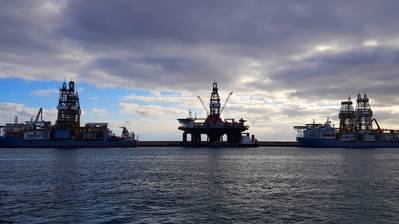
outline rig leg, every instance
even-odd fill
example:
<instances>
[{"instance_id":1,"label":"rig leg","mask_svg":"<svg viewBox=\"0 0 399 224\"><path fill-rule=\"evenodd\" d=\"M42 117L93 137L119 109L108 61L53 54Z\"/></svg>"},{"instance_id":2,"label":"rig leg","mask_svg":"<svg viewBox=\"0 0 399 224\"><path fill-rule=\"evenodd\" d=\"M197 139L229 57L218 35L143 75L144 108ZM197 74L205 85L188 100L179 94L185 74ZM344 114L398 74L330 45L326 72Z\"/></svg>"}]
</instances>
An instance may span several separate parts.
<instances>
[{"instance_id":1,"label":"rig leg","mask_svg":"<svg viewBox=\"0 0 399 224\"><path fill-rule=\"evenodd\" d=\"M201 138L200 134L196 133L194 134L193 132L192 137L192 141L191 139L192 144L197 145L201 143Z\"/></svg>"},{"instance_id":2,"label":"rig leg","mask_svg":"<svg viewBox=\"0 0 399 224\"><path fill-rule=\"evenodd\" d=\"M187 143L187 134L185 131L183 134L183 145L186 145Z\"/></svg>"}]
</instances>

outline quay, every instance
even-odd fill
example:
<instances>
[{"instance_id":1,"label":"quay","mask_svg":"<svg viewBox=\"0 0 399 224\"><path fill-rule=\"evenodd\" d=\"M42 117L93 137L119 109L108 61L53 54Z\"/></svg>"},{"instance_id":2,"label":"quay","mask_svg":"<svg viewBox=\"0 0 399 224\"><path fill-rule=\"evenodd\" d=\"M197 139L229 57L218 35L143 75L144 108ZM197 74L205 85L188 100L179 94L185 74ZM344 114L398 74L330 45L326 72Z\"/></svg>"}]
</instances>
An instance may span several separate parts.
<instances>
[{"instance_id":1,"label":"quay","mask_svg":"<svg viewBox=\"0 0 399 224\"><path fill-rule=\"evenodd\" d=\"M139 147L182 147L184 146L183 141L139 141L138 144ZM257 144L260 147L298 147L300 143L293 141L258 141ZM203 146L206 147L208 146Z\"/></svg>"}]
</instances>

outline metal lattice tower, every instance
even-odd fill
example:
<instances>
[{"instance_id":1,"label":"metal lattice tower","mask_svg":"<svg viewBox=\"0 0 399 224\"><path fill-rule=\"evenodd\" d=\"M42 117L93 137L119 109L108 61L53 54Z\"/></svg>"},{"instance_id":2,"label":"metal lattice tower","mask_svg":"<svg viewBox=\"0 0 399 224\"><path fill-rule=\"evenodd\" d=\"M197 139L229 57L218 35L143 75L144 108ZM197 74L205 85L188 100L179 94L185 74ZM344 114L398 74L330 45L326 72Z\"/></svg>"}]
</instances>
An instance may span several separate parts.
<instances>
[{"instance_id":1,"label":"metal lattice tower","mask_svg":"<svg viewBox=\"0 0 399 224\"><path fill-rule=\"evenodd\" d=\"M212 92L211 94L209 108L210 106L210 116L219 117L220 115L220 106L221 108L220 101L220 96L219 98L217 83L215 82L214 81L213 86Z\"/></svg>"},{"instance_id":2,"label":"metal lattice tower","mask_svg":"<svg viewBox=\"0 0 399 224\"><path fill-rule=\"evenodd\" d=\"M75 89L75 83L72 81L69 82L68 89L65 80L61 88L59 90L59 102L57 107L58 113L56 122L56 126L62 128L67 128L76 129L80 127L80 118L81 112L78 93Z\"/></svg>"},{"instance_id":3,"label":"metal lattice tower","mask_svg":"<svg viewBox=\"0 0 399 224\"><path fill-rule=\"evenodd\" d=\"M358 131L368 131L372 130L372 127L373 113L371 109L369 104L369 100L366 94L365 93L363 99L360 94L358 94L356 112L356 119Z\"/></svg>"},{"instance_id":4,"label":"metal lattice tower","mask_svg":"<svg viewBox=\"0 0 399 224\"><path fill-rule=\"evenodd\" d=\"M349 96L347 101L343 101L341 102L341 106L339 114L340 124L339 128L340 132L353 132L356 128L356 123L355 118L356 118L354 109L352 101L350 97Z\"/></svg>"}]
</instances>

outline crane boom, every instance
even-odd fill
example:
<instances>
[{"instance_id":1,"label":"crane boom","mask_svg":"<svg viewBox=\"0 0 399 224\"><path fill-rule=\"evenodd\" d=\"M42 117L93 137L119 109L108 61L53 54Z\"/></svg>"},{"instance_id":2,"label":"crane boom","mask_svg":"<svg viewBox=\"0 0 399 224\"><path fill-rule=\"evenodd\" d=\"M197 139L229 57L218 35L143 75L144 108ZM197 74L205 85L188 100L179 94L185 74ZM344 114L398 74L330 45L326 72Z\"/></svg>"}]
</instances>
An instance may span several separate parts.
<instances>
[{"instance_id":1,"label":"crane boom","mask_svg":"<svg viewBox=\"0 0 399 224\"><path fill-rule=\"evenodd\" d=\"M206 112L207 116L209 115L209 112L202 99L200 96L197 96L197 97L200 101Z\"/></svg>"},{"instance_id":2,"label":"crane boom","mask_svg":"<svg viewBox=\"0 0 399 224\"><path fill-rule=\"evenodd\" d=\"M221 114L224 110L230 98L233 93L232 91L231 91L225 101L221 109L221 113L220 111Z\"/></svg>"},{"instance_id":3,"label":"crane boom","mask_svg":"<svg viewBox=\"0 0 399 224\"><path fill-rule=\"evenodd\" d=\"M43 110L44 109L40 108L36 116L35 121L36 122L38 122L40 116L41 120L43 120L42 116L42 112Z\"/></svg>"},{"instance_id":4,"label":"crane boom","mask_svg":"<svg viewBox=\"0 0 399 224\"><path fill-rule=\"evenodd\" d=\"M370 122L373 122L374 121L377 126L378 129L376 130L381 130L381 129L377 120L375 119L374 119Z\"/></svg>"}]
</instances>

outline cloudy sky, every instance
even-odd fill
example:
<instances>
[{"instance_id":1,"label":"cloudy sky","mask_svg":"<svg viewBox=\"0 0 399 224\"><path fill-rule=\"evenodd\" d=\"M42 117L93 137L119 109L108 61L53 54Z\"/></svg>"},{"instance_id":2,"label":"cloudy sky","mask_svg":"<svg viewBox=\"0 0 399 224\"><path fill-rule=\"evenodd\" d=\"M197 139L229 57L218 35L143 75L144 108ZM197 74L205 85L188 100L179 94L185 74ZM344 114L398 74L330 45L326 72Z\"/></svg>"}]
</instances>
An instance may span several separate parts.
<instances>
[{"instance_id":1,"label":"cloudy sky","mask_svg":"<svg viewBox=\"0 0 399 224\"><path fill-rule=\"evenodd\" d=\"M0 123L11 122L15 114L22 120L29 119L41 107L45 108L45 118L55 121L58 88L64 79L77 81L83 109L82 121L108 121L114 130L123 125L130 127L144 140L165 139L174 140L180 138L176 118L186 116L189 109L199 116L206 114L195 96L208 100L212 81L218 81L222 99L226 98L229 91L235 91L222 116L247 119L252 133L262 140L294 140L296 132L291 127L315 120L322 122L329 116L336 124L340 101L367 91L378 122L385 128L399 127L399 97L399 1L371 1L365 0L351 1L215 0L190 1L184 0L83 1L79 0L36 0L32 1L2 0L0 6Z\"/></svg>"}]
</instances>

